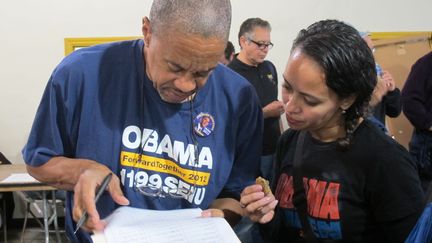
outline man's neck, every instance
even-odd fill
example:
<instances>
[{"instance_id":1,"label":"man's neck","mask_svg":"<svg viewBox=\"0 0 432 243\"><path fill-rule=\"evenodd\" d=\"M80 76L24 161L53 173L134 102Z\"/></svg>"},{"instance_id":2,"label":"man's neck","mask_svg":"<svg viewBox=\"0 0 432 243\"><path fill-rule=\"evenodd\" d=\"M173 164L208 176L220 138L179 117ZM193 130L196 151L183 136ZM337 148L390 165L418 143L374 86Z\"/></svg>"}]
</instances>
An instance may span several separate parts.
<instances>
[{"instance_id":1,"label":"man's neck","mask_svg":"<svg viewBox=\"0 0 432 243\"><path fill-rule=\"evenodd\" d=\"M258 63L254 63L250 60L247 58L246 54L242 51L241 50L237 56L237 59L245 64L249 65L250 66L256 66L254 67L258 66Z\"/></svg>"}]
</instances>

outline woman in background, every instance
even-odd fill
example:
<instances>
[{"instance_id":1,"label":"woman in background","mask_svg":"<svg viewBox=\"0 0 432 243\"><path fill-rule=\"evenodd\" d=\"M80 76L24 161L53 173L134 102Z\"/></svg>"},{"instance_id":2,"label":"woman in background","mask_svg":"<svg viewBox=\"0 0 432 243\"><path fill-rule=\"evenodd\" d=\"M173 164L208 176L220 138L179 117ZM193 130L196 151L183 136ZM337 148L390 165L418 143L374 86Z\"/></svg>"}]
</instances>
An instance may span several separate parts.
<instances>
[{"instance_id":1,"label":"woman in background","mask_svg":"<svg viewBox=\"0 0 432 243\"><path fill-rule=\"evenodd\" d=\"M245 188L241 196L241 202L245 207L245 212L253 221L261 223L261 230L264 236L276 242L303 242L312 238L327 242L403 242L415 223L423 207L423 194L417 174L415 164L406 150L391 138L380 131L368 121L364 119L371 94L376 84L375 62L371 51L355 29L345 23L335 20L323 20L315 23L300 32L294 42L284 74L283 97L287 119L290 129L284 133L279 142L276 161L276 179L272 194L264 195L261 185L253 185ZM293 163L294 153L300 130L305 132L303 150L296 171L302 173L294 175L301 178L299 185L304 187L305 200L301 201L297 193L294 195ZM299 215L304 215L309 226L302 225ZM299 210L303 206L306 210Z\"/></svg>"}]
</instances>

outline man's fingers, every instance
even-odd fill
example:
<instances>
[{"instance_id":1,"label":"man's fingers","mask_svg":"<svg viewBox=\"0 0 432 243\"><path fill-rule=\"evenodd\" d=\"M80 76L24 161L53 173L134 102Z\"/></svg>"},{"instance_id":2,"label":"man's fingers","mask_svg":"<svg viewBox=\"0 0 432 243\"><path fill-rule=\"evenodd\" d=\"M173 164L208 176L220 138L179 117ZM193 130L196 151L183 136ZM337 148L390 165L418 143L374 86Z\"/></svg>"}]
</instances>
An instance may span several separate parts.
<instances>
[{"instance_id":1,"label":"man's fingers","mask_svg":"<svg viewBox=\"0 0 432 243\"><path fill-rule=\"evenodd\" d=\"M81 183L82 186L90 189L85 190L84 187L81 191L83 192L81 194L82 200L81 202L85 205L82 205L87 212L89 217L93 219L91 220L99 220L99 215L96 208L95 197L95 189L97 186L96 182L92 182L93 185L88 186L90 187L84 185L84 183Z\"/></svg>"},{"instance_id":2,"label":"man's fingers","mask_svg":"<svg viewBox=\"0 0 432 243\"><path fill-rule=\"evenodd\" d=\"M81 200L80 193L80 189L77 184L74 189L74 206L72 211L72 215L75 222L77 222L81 216L83 212L82 212L83 210L81 204L80 205Z\"/></svg>"},{"instance_id":3,"label":"man's fingers","mask_svg":"<svg viewBox=\"0 0 432 243\"><path fill-rule=\"evenodd\" d=\"M92 217L98 216L95 203L94 201L95 193L94 188L97 186L93 183L95 185L89 185L81 180L79 180L74 189L74 201L73 214L73 218L77 223L84 213L84 211L87 211L88 215L94 216Z\"/></svg>"},{"instance_id":4,"label":"man's fingers","mask_svg":"<svg viewBox=\"0 0 432 243\"><path fill-rule=\"evenodd\" d=\"M86 231L89 232L98 231L102 231L105 227L107 223L103 220L99 220L95 221L90 217L82 227L81 225L81 229Z\"/></svg>"},{"instance_id":5,"label":"man's fingers","mask_svg":"<svg viewBox=\"0 0 432 243\"><path fill-rule=\"evenodd\" d=\"M116 203L123 206L129 205L129 201L124 195L120 187L120 182L117 176L113 176L113 177L108 187L108 190L111 196Z\"/></svg>"},{"instance_id":6,"label":"man's fingers","mask_svg":"<svg viewBox=\"0 0 432 243\"><path fill-rule=\"evenodd\" d=\"M224 215L224 214L222 210L218 209L211 208L211 209L204 210L201 214L201 216L205 218L206 217L222 217L223 219Z\"/></svg>"},{"instance_id":7,"label":"man's fingers","mask_svg":"<svg viewBox=\"0 0 432 243\"><path fill-rule=\"evenodd\" d=\"M89 170L83 173L80 177L74 189L74 197L73 218L75 222L78 222L83 216L86 211L87 213L87 217L82 228L88 231L91 231L95 229L103 229L104 225L101 220L98 212L96 207L95 196L97 188L99 188L101 183L97 178L101 178L100 175L103 175L99 172L95 173Z\"/></svg>"},{"instance_id":8,"label":"man's fingers","mask_svg":"<svg viewBox=\"0 0 432 243\"><path fill-rule=\"evenodd\" d=\"M105 221L100 219L99 216L97 218L89 217L89 218L86 224L85 224L88 231L100 231L104 229L106 224L106 222Z\"/></svg>"}]
</instances>

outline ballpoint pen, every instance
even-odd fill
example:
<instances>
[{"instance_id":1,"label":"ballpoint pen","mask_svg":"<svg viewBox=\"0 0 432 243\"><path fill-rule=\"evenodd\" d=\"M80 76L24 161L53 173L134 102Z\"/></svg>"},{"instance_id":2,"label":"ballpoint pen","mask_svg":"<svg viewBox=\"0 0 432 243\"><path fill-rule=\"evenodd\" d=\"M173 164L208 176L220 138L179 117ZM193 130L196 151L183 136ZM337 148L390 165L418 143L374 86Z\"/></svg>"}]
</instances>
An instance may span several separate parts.
<instances>
[{"instance_id":1,"label":"ballpoint pen","mask_svg":"<svg viewBox=\"0 0 432 243\"><path fill-rule=\"evenodd\" d=\"M106 189L111 179L112 175L112 173L109 173L104 179L96 194L95 199L95 203L97 203L99 199L102 194ZM78 230L84 224L88 217L88 213L87 210L84 210L84 212L77 223L76 228L74 232L75 235Z\"/></svg>"}]
</instances>

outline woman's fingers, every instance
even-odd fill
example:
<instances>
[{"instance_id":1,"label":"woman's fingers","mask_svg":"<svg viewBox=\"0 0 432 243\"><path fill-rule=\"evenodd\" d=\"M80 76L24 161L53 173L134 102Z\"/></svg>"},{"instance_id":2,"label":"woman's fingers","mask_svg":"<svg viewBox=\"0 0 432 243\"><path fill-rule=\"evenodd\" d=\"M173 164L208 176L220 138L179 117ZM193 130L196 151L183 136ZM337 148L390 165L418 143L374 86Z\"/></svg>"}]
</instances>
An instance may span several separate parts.
<instances>
[{"instance_id":1,"label":"woman's fingers","mask_svg":"<svg viewBox=\"0 0 432 243\"><path fill-rule=\"evenodd\" d=\"M259 185L253 185L246 187L241 194L240 204L245 208L250 204L261 199L265 196L262 190L263 190L261 186Z\"/></svg>"}]
</instances>

